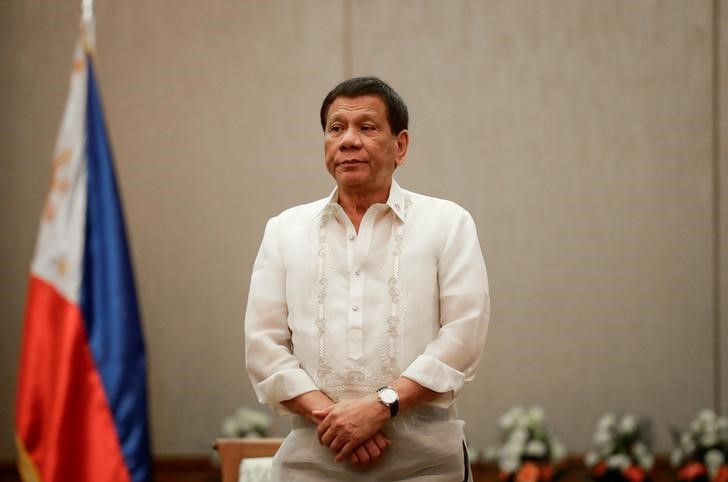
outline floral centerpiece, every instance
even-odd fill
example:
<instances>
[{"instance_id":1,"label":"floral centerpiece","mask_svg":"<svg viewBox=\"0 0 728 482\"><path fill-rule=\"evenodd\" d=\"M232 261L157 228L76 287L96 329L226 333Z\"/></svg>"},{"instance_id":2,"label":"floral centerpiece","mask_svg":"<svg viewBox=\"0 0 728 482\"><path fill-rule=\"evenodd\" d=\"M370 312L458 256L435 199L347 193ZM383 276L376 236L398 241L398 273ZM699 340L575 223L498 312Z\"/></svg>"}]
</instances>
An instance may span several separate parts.
<instances>
[{"instance_id":1,"label":"floral centerpiece","mask_svg":"<svg viewBox=\"0 0 728 482\"><path fill-rule=\"evenodd\" d=\"M223 419L221 427L221 432L224 437L237 438L261 438L267 435L270 425L270 416L265 413L245 407L241 407L234 414Z\"/></svg>"},{"instance_id":2,"label":"floral centerpiece","mask_svg":"<svg viewBox=\"0 0 728 482\"><path fill-rule=\"evenodd\" d=\"M687 432L675 435L677 444L671 453L671 463L678 471L678 480L688 482L728 482L728 418L724 416L719 417L712 410L702 410L691 423Z\"/></svg>"},{"instance_id":3,"label":"floral centerpiece","mask_svg":"<svg viewBox=\"0 0 728 482\"><path fill-rule=\"evenodd\" d=\"M647 417L627 413L619 417L611 413L606 413L598 422L593 437L592 448L585 456L585 465L589 468L594 479L603 482L617 482L621 481L642 482L647 478L654 465L655 459L651 449L652 439L652 426L650 421Z\"/></svg>"},{"instance_id":4,"label":"floral centerpiece","mask_svg":"<svg viewBox=\"0 0 728 482\"><path fill-rule=\"evenodd\" d=\"M501 445L498 449L486 449L485 458L498 458L501 480L516 482L547 482L554 476L554 469L565 457L567 449L549 431L545 423L544 411L539 406L527 410L520 407L514 407L501 417L499 421L499 426Z\"/></svg>"}]
</instances>

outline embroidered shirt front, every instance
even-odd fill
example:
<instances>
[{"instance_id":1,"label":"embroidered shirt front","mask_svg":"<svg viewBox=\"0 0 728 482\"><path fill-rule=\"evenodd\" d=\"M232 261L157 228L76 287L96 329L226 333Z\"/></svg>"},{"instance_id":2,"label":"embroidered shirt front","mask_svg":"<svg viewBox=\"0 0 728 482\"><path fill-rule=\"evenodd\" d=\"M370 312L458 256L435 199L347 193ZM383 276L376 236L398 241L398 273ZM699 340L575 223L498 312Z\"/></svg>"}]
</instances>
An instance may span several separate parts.
<instances>
[{"instance_id":1,"label":"embroidered shirt front","mask_svg":"<svg viewBox=\"0 0 728 482\"><path fill-rule=\"evenodd\" d=\"M269 221L253 270L245 319L247 368L259 400L283 409L278 403L318 388L335 400L369 394L401 375L443 394L431 403L446 407L474 372L481 355L489 317L489 299L485 266L471 215L454 203L408 192L393 181L387 203L371 205L362 219L358 233L338 203L336 190L326 199L289 209Z\"/></svg>"}]
</instances>

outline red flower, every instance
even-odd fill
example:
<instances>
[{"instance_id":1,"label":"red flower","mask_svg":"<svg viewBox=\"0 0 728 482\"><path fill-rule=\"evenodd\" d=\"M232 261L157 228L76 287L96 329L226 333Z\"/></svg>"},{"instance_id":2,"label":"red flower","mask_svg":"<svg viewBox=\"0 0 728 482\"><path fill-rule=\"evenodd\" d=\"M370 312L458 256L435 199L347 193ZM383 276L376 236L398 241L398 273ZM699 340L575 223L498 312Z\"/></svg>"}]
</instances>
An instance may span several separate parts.
<instances>
[{"instance_id":1,"label":"red flower","mask_svg":"<svg viewBox=\"0 0 728 482\"><path fill-rule=\"evenodd\" d=\"M537 464L531 461L524 463L520 470L516 473L515 482L538 482L540 472L539 468Z\"/></svg>"},{"instance_id":2,"label":"red flower","mask_svg":"<svg viewBox=\"0 0 728 482\"><path fill-rule=\"evenodd\" d=\"M553 475L553 468L550 466L552 465L544 464L541 467L540 475L540 479L542 482L546 482L550 481ZM728 482L728 481L720 481L723 482Z\"/></svg>"},{"instance_id":3,"label":"red flower","mask_svg":"<svg viewBox=\"0 0 728 482\"><path fill-rule=\"evenodd\" d=\"M678 479L686 481L691 481L698 477L705 475L707 471L705 465L701 463L697 462L691 462L681 469L678 473Z\"/></svg>"},{"instance_id":4,"label":"red flower","mask_svg":"<svg viewBox=\"0 0 728 482\"><path fill-rule=\"evenodd\" d=\"M595 476L600 477L604 475L608 469L604 461L600 462L594 466L593 472Z\"/></svg>"},{"instance_id":5,"label":"red flower","mask_svg":"<svg viewBox=\"0 0 728 482\"><path fill-rule=\"evenodd\" d=\"M713 482L728 482L728 464L723 464L720 468L716 476L713 480Z\"/></svg>"},{"instance_id":6,"label":"red flower","mask_svg":"<svg viewBox=\"0 0 728 482\"><path fill-rule=\"evenodd\" d=\"M622 474L631 482L643 482L645 475L642 469L638 466L633 464L628 467Z\"/></svg>"}]
</instances>

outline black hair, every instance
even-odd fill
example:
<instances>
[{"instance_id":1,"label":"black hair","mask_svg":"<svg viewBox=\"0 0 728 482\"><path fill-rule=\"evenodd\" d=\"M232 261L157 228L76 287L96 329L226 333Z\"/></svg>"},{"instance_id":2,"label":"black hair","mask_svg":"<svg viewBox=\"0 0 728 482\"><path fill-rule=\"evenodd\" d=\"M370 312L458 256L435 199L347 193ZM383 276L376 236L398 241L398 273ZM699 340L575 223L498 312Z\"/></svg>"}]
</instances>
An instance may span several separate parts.
<instances>
[{"instance_id":1,"label":"black hair","mask_svg":"<svg viewBox=\"0 0 728 482\"><path fill-rule=\"evenodd\" d=\"M387 117L392 133L395 135L408 128L408 110L406 105L402 98L386 83L377 77L370 76L352 78L341 82L328 93L321 106L320 115L321 125L325 132L328 110L337 97L355 97L367 95L375 95L381 98L385 105L387 110Z\"/></svg>"}]
</instances>

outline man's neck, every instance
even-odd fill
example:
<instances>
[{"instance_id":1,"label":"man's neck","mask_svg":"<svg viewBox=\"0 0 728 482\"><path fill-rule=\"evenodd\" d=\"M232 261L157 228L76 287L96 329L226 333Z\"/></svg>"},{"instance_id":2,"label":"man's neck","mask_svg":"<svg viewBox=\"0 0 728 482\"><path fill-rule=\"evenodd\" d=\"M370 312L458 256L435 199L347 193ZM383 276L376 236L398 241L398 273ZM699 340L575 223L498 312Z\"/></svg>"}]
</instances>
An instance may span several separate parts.
<instances>
[{"instance_id":1,"label":"man's neck","mask_svg":"<svg viewBox=\"0 0 728 482\"><path fill-rule=\"evenodd\" d=\"M359 190L339 186L338 191L338 204L340 204L358 232L360 223L364 215L371 205L379 203L386 203L389 197L391 183L385 187L374 190Z\"/></svg>"}]
</instances>

